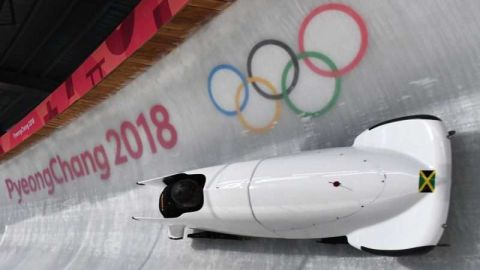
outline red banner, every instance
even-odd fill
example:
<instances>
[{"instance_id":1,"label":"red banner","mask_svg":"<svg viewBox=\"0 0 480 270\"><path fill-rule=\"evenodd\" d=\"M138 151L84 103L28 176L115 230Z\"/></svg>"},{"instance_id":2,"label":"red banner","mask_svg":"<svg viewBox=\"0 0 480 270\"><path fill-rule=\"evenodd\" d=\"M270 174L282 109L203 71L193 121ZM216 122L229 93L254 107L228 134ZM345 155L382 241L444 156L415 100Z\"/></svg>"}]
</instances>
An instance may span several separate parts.
<instances>
[{"instance_id":1,"label":"red banner","mask_svg":"<svg viewBox=\"0 0 480 270\"><path fill-rule=\"evenodd\" d=\"M142 0L116 29L73 73L69 78L56 89L30 113L5 133L0 139L0 154L8 152L39 130L51 119L62 112L92 89L110 73L152 37L162 25L166 23L185 6L188 0Z\"/></svg>"}]
</instances>

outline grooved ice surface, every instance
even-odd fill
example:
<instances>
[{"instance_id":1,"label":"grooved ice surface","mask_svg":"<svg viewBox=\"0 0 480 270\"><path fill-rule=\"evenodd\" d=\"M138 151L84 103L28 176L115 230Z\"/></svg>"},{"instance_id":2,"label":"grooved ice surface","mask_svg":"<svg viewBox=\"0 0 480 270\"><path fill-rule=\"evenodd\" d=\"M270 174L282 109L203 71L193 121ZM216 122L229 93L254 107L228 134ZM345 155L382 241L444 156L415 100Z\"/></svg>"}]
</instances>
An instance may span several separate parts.
<instances>
[{"instance_id":1,"label":"grooved ice surface","mask_svg":"<svg viewBox=\"0 0 480 270\"><path fill-rule=\"evenodd\" d=\"M0 221L5 227L0 239L0 269L336 269L478 269L480 265L480 184L478 180L480 159L480 46L480 2L476 0L452 1L377 0L343 1L361 15L367 26L369 43L365 57L351 72L343 76L340 96L332 108L320 116L300 119L282 100L282 112L275 127L263 134L252 134L234 117L227 117L216 110L208 96L207 81L210 70L218 64L231 64L246 74L247 57L252 46L264 39L279 39L298 53L297 35L303 18L312 10L327 1L311 0L268 0L258 1L238 0L235 4L202 29L176 50L139 77L110 99L49 138L37 144L22 155L0 165ZM395 117L426 112L442 118L448 127L458 132L452 141L454 167L451 209L446 232L441 242L448 244L422 256L394 258L369 255L345 245L324 245L310 241L257 239L246 241L217 240L211 241L169 241L161 224L130 221L130 215L147 215L156 208L156 192L134 186L135 181L184 170L231 162L297 152L312 149L350 145L357 134L375 123ZM19 205L14 191L10 200L4 181L8 178L15 181L43 169L52 157L68 158L93 147L104 144L110 159L110 178L102 181L98 173L55 187L54 195L48 195L46 190L25 196ZM178 133L178 142L170 151L159 147L158 153L152 155L142 132L144 153L142 157L119 166L113 166L114 144L106 142L105 133L108 128L118 129L123 120L133 121L157 102L165 106ZM359 47L360 37L352 20L337 11L315 19L307 33L306 45L321 51L340 67L346 65ZM314 75L301 60L298 87L292 92L291 99L306 109L318 107L332 95L333 79ZM251 103L245 107L245 119L261 124L268 122L274 109L251 88ZM219 82L212 91L220 104L232 109L237 82L231 84ZM276 67L255 66L252 70L266 77L280 90L280 75L268 72L283 70ZM268 60L271 56L288 58L282 51L269 53L266 46L252 63L278 65L280 61Z\"/></svg>"}]
</instances>

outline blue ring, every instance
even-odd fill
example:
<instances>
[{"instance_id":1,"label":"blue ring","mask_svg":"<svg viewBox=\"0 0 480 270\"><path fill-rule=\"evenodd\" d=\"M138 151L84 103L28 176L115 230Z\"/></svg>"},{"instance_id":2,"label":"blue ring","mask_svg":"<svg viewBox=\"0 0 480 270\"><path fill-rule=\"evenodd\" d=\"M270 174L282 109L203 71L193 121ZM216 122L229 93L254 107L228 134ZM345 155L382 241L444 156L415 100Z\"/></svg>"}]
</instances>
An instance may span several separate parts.
<instances>
[{"instance_id":1,"label":"blue ring","mask_svg":"<svg viewBox=\"0 0 480 270\"><path fill-rule=\"evenodd\" d=\"M247 104L249 97L249 91L248 82L246 78L241 72L240 70L233 66L228 64L222 64L213 68L209 75L208 80L208 88L209 96L212 102L218 111L228 116L234 116L238 113L235 110L233 111L226 110L221 107L216 101L213 96L212 89L212 81L214 74L220 70L225 69L226 69L231 71L238 75L241 79L244 86L245 94L244 100L243 101L240 107L240 111L243 111Z\"/></svg>"}]
</instances>

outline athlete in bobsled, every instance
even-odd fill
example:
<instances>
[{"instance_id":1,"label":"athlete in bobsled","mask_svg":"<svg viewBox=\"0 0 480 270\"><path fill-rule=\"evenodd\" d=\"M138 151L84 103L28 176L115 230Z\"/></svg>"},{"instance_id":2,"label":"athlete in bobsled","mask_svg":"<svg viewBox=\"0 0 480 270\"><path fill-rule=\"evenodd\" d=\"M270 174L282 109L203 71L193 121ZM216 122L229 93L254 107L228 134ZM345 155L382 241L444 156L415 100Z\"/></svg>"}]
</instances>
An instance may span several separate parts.
<instances>
[{"instance_id":1,"label":"athlete in bobsled","mask_svg":"<svg viewBox=\"0 0 480 270\"><path fill-rule=\"evenodd\" d=\"M371 252L395 255L423 250L437 245L446 226L451 184L451 151L449 138L454 132L448 132L440 119L427 115L418 115L390 120L371 127L360 134L351 147L327 149L301 153L295 155L221 165L138 182L137 184L159 189L158 217L132 217L137 220L157 220L168 224L170 239L183 239L186 226L195 231L190 237L204 237L222 235L297 239L329 239L342 236L353 247Z\"/></svg>"}]
</instances>

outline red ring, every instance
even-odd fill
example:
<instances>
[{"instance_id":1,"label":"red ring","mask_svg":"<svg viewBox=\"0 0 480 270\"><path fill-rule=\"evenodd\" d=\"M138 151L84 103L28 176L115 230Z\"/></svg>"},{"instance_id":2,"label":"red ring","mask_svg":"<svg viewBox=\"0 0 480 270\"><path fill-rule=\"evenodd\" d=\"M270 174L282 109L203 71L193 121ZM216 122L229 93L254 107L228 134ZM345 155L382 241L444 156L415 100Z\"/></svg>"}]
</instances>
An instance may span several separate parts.
<instances>
[{"instance_id":1,"label":"red ring","mask_svg":"<svg viewBox=\"0 0 480 270\"><path fill-rule=\"evenodd\" d=\"M361 35L361 45L359 51L353 60L349 64L344 67L340 69L335 71L323 70L313 64L309 58L304 60L307 65L311 70L320 75L328 77L338 77L342 76L351 71L354 67L360 63L366 52L368 45L368 31L365 23L361 16L350 7L342 4L334 3L322 5L313 10L304 20L301 25L298 38L299 45L299 49L301 53L305 53L304 41L304 37L306 28L313 18L322 12L330 10L335 10L343 12L352 17L359 27Z\"/></svg>"}]
</instances>

